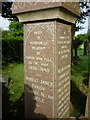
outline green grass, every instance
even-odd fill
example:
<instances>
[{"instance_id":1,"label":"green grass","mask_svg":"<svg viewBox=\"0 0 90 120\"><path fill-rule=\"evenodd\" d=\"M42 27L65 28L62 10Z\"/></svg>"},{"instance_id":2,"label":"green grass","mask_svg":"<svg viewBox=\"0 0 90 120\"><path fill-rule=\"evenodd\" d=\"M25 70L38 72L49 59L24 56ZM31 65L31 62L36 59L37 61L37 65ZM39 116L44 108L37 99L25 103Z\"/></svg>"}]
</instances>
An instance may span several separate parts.
<instances>
[{"instance_id":1,"label":"green grass","mask_svg":"<svg viewBox=\"0 0 90 120\"><path fill-rule=\"evenodd\" d=\"M9 92L11 95L10 101L11 99L14 103L18 98L20 98L22 92L23 94L24 88L24 69L23 64L18 64L14 63L16 64L11 64L5 68L4 72L3 70L3 75L8 75L10 78L10 83L8 87L10 91Z\"/></svg>"},{"instance_id":2,"label":"green grass","mask_svg":"<svg viewBox=\"0 0 90 120\"><path fill-rule=\"evenodd\" d=\"M4 66L3 69L3 76L9 76L10 80L10 82L8 86L3 88L3 102L4 100L3 105L3 118L8 118L10 116L15 117L13 118L17 117L15 118L20 117L24 117L24 69L23 64L13 63L11 64L7 65L9 66Z\"/></svg>"},{"instance_id":3,"label":"green grass","mask_svg":"<svg viewBox=\"0 0 90 120\"><path fill-rule=\"evenodd\" d=\"M89 73L88 68L88 57L89 57L88 55L86 56L83 55L83 49L79 49L78 51L78 55L80 58L81 59L77 61L81 64L79 64L72 66L71 71L71 116L77 116L77 117L81 115L84 115L85 113L86 98L88 90L88 71Z\"/></svg>"}]
</instances>

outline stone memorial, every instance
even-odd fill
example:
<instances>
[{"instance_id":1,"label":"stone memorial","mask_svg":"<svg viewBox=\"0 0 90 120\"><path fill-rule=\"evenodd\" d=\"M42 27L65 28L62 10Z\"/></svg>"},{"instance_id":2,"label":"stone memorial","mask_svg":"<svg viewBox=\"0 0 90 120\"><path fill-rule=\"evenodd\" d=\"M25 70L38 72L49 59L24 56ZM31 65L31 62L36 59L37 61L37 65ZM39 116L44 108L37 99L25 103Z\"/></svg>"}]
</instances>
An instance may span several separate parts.
<instances>
[{"instance_id":1,"label":"stone memorial","mask_svg":"<svg viewBox=\"0 0 90 120\"><path fill-rule=\"evenodd\" d=\"M18 17L19 21L24 23L24 58L25 80L25 110L26 118L69 118L70 95L70 74L71 52L71 25L76 23L77 17L80 15L79 4L78 2L25 2L14 2L13 5L13 15L14 13Z\"/></svg>"}]
</instances>

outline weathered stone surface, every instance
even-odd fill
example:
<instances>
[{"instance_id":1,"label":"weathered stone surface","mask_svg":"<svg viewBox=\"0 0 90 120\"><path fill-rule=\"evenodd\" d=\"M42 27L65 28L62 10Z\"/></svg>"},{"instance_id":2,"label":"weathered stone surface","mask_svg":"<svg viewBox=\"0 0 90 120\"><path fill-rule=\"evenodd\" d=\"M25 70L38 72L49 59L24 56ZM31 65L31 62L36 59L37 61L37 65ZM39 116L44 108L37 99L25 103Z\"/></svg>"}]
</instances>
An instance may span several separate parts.
<instances>
[{"instance_id":1,"label":"weathered stone surface","mask_svg":"<svg viewBox=\"0 0 90 120\"><path fill-rule=\"evenodd\" d=\"M40 113L44 115L49 118L69 117L69 113L70 93L70 61L71 38L71 26L66 25L55 21L56 22L48 22L29 24L25 24L25 39L24 46L25 54L24 52L25 58L24 56L25 62L25 86L29 86L32 90L26 88L26 103L28 103L27 108L27 115L29 118L30 112L31 104L29 104L28 99L29 92L30 93L34 94L36 103L35 113ZM32 91L33 89L33 93Z\"/></svg>"},{"instance_id":2,"label":"weathered stone surface","mask_svg":"<svg viewBox=\"0 0 90 120\"><path fill-rule=\"evenodd\" d=\"M67 10L60 8L62 9L58 8L53 8L55 9L46 9L45 11L45 9L41 11L31 12L27 13L19 14L16 16L18 17L20 22L25 22L23 23L28 22L33 22L34 21L35 22L44 20L48 20L52 19L50 20L57 19L58 19L62 21L63 20L68 22L71 23L75 24L76 20L76 16L73 14L71 15Z\"/></svg>"},{"instance_id":3,"label":"weathered stone surface","mask_svg":"<svg viewBox=\"0 0 90 120\"><path fill-rule=\"evenodd\" d=\"M79 14L80 16L79 10L80 12L79 7L79 6L78 2L51 2L47 3L43 2L36 2L38 3L31 2L27 3L29 2L15 2L13 5L13 13L16 14L19 19L20 22L24 22L35 21L44 20L57 19L64 20L71 23L75 24L76 19Z\"/></svg>"},{"instance_id":4,"label":"weathered stone surface","mask_svg":"<svg viewBox=\"0 0 90 120\"><path fill-rule=\"evenodd\" d=\"M73 13L77 15L81 14L80 13L80 9L78 3L79 2L22 2L18 1L20 2L14 2L13 7L13 12L14 14L27 12L40 10L45 9L53 8L60 7L58 8L63 7Z\"/></svg>"}]
</instances>

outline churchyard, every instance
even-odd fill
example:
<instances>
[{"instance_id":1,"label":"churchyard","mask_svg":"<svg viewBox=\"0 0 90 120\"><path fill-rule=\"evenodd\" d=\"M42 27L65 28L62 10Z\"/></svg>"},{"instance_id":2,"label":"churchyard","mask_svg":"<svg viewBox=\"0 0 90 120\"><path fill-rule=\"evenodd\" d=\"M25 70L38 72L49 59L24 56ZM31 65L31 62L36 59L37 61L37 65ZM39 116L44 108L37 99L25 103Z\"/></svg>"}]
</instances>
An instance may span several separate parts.
<instances>
[{"instance_id":1,"label":"churchyard","mask_svg":"<svg viewBox=\"0 0 90 120\"><path fill-rule=\"evenodd\" d=\"M51 3L37 2L33 3L29 2L14 2L12 5L12 11L13 15L17 16L19 22L14 21L10 22L9 31L3 31L3 38L2 42L3 50L2 63L3 67L2 71L3 75L2 82L2 95L3 100L2 104L3 106L2 111L3 115L3 119L10 118L30 118L34 119L39 118L43 119L53 118L51 119L68 118L76 118L74 119L83 118L89 118L89 111L88 107L89 103L89 94L88 96L89 90L89 54L90 51L89 46L89 39L90 35L86 34L81 35L74 37L75 32L76 28L76 23L77 19L80 15L80 7L78 2L49 2ZM79 46L82 45L83 47Z\"/></svg>"}]
</instances>

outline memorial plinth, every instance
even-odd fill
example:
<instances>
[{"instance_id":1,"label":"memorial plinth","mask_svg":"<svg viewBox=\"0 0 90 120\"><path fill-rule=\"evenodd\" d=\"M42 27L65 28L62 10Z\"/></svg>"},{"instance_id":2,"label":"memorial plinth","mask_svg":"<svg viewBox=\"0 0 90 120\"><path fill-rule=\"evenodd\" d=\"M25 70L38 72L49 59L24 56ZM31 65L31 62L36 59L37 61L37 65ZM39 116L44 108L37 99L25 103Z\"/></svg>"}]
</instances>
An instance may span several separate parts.
<instances>
[{"instance_id":1,"label":"memorial plinth","mask_svg":"<svg viewBox=\"0 0 90 120\"><path fill-rule=\"evenodd\" d=\"M20 2L15 2L13 5L13 14L16 14L19 19L19 21L24 23L24 57L25 79L25 106L26 118L31 118L29 117L36 118L67 118L69 117L70 95L70 73L71 53L71 24L75 24L76 20L80 13L79 12L79 3L75 2L76 3L68 2L69 3L63 2L53 2L49 3L39 2L28 3Z\"/></svg>"}]
</instances>

